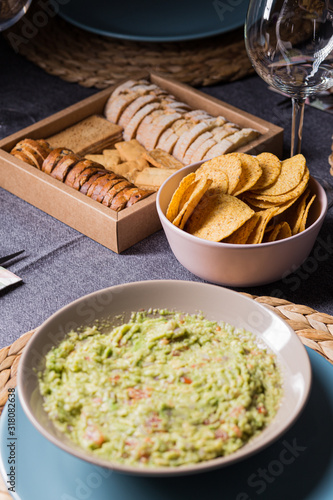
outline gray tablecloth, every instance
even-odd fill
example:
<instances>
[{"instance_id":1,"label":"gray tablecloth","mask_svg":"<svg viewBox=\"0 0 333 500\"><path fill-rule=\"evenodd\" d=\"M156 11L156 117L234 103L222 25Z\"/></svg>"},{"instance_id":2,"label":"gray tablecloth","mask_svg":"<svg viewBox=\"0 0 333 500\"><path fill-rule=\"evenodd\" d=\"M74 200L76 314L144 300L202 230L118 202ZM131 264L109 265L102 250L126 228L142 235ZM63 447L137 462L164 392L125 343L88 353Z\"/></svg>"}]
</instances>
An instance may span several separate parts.
<instances>
[{"instance_id":1,"label":"gray tablecloth","mask_svg":"<svg viewBox=\"0 0 333 500\"><path fill-rule=\"evenodd\" d=\"M173 256L162 230L118 255L0 188L0 255L25 249L24 255L8 268L24 279L22 284L0 294L0 347L10 344L23 333L37 326L51 314L71 301L95 290L121 283L143 280L164 279L201 280L186 270ZM97 89L86 89L47 74L42 70L18 55L0 38L0 139L94 93ZM296 303L310 306L322 312L333 314L333 286L332 282L333 264L332 213L328 214L313 252L301 268L281 281L267 285L241 290L256 295L272 295L281 297ZM290 140L291 105L281 96L267 89L266 85L257 75L240 81L201 89L205 92L242 109L285 128L284 157L289 156ZM333 127L333 115L307 106L305 117L303 140L303 150L311 173L333 183L327 159L330 153Z\"/></svg>"}]
</instances>

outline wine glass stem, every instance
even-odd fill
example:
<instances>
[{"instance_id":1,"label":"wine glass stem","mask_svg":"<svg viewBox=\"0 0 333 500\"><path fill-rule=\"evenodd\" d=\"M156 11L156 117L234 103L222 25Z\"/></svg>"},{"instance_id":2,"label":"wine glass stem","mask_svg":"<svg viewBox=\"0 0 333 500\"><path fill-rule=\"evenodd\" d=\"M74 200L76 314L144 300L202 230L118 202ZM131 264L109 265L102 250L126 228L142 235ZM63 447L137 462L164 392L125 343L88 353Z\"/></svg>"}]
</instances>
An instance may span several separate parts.
<instances>
[{"instance_id":1,"label":"wine glass stem","mask_svg":"<svg viewBox=\"0 0 333 500\"><path fill-rule=\"evenodd\" d=\"M292 121L291 144L291 156L301 153L301 148L303 125L304 110L305 104L305 99L299 98L292 98Z\"/></svg>"}]
</instances>

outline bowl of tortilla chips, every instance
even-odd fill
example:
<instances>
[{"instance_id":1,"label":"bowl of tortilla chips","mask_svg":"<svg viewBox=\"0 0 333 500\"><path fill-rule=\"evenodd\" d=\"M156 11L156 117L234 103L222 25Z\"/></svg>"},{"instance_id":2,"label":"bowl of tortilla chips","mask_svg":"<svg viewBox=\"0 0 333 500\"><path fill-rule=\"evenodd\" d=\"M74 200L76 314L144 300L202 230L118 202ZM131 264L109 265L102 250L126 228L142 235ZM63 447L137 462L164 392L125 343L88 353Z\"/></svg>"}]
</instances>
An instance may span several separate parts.
<instances>
[{"instance_id":1,"label":"bowl of tortilla chips","mask_svg":"<svg viewBox=\"0 0 333 500\"><path fill-rule=\"evenodd\" d=\"M327 212L327 196L321 185L310 176L305 157L300 154L282 161L271 153L262 153L256 157L243 153L231 153L182 168L166 180L159 190L156 201L158 213L169 244L175 256L182 265L195 275L210 282L228 286L240 287L267 284L284 278L296 270L309 256Z\"/></svg>"}]
</instances>

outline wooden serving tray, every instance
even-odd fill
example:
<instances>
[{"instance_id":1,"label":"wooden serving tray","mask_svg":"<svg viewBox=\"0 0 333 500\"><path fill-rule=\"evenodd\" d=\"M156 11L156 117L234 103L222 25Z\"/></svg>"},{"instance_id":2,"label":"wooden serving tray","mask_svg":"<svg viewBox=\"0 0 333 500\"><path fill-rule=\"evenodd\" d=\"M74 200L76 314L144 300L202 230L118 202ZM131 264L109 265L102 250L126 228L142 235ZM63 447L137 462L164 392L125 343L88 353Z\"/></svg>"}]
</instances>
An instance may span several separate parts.
<instances>
[{"instance_id":1,"label":"wooden serving tray","mask_svg":"<svg viewBox=\"0 0 333 500\"><path fill-rule=\"evenodd\" d=\"M120 253L161 228L156 208L156 193L117 213L110 209L58 181L50 176L12 156L10 152L14 145L20 140L27 137L34 139L47 138L94 114L103 114L105 105L116 85L98 93L0 141L0 186L66 224L114 251ZM261 135L249 144L238 149L238 151L255 154L265 151L269 151L281 157L283 145L283 129L181 83L155 74L144 73L140 76L149 79L195 109L202 109L214 116L220 115L244 128L248 127L258 130Z\"/></svg>"}]
</instances>

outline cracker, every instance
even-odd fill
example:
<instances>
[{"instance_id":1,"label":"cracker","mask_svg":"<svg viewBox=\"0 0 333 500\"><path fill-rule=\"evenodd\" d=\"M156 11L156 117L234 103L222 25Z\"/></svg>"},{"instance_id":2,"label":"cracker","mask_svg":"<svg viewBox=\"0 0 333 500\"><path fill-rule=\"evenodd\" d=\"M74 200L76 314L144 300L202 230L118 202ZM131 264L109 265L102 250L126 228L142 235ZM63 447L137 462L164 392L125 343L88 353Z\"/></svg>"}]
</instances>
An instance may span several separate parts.
<instances>
[{"instance_id":1,"label":"cracker","mask_svg":"<svg viewBox=\"0 0 333 500\"><path fill-rule=\"evenodd\" d=\"M152 166L159 168L164 168L179 169L183 167L183 164L174 158L173 156L159 148L157 148L148 152L148 150L142 154L142 157L148 161Z\"/></svg>"},{"instance_id":2,"label":"cracker","mask_svg":"<svg viewBox=\"0 0 333 500\"><path fill-rule=\"evenodd\" d=\"M137 174L143 170L149 167L148 162L142 158L139 159L127 161L128 162L123 162L113 166L112 171L118 175L122 176L133 183Z\"/></svg>"},{"instance_id":3,"label":"cracker","mask_svg":"<svg viewBox=\"0 0 333 500\"><path fill-rule=\"evenodd\" d=\"M137 173L136 174L133 181L136 186L147 189L158 190L159 188L168 177L178 171L175 169L158 169L154 167L148 167Z\"/></svg>"},{"instance_id":4,"label":"cracker","mask_svg":"<svg viewBox=\"0 0 333 500\"><path fill-rule=\"evenodd\" d=\"M101 116L97 115L93 115L69 127L61 132L50 137L47 140L49 144L52 148L56 148L60 147L70 149L77 154L84 156L86 154L96 150L96 147L104 144L106 145L113 142L111 141L120 136L122 129L121 127L110 122Z\"/></svg>"},{"instance_id":5,"label":"cracker","mask_svg":"<svg viewBox=\"0 0 333 500\"><path fill-rule=\"evenodd\" d=\"M141 155L147 150L135 139L128 141L122 141L115 144L115 147L119 154L122 161L130 161L135 160L141 157Z\"/></svg>"}]
</instances>

